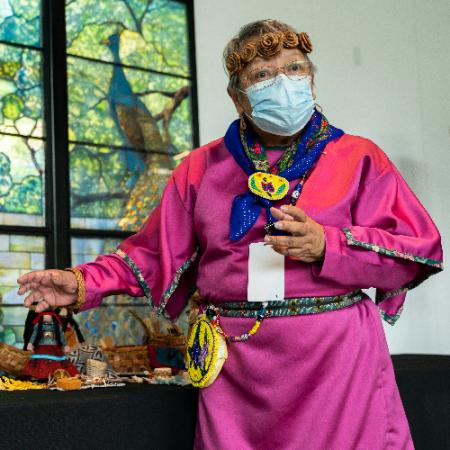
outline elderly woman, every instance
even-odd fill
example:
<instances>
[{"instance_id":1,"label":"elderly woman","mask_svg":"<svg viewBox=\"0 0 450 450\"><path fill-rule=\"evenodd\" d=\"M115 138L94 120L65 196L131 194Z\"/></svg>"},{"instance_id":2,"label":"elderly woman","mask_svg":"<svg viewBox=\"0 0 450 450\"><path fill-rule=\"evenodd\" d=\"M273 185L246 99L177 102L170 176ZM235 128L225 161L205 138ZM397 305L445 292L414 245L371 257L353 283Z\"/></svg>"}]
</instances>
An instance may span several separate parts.
<instances>
[{"instance_id":1,"label":"elderly woman","mask_svg":"<svg viewBox=\"0 0 450 450\"><path fill-rule=\"evenodd\" d=\"M270 19L246 25L226 47L224 57L230 79L228 90L239 115L223 137L194 151L174 170L159 204L138 233L122 242L114 254L100 256L93 262L65 271L50 270L33 272L20 278L20 294L31 291L25 301L26 307L39 300L36 310L71 304L81 310L98 306L105 296L116 293L147 297L158 309L176 318L195 286L199 289L214 334L226 337L227 347L210 356L207 339L191 333L188 362L200 375L199 407L195 449L405 449L414 448L396 384L379 314L392 325L399 318L406 292L442 268L440 237L435 225L387 156L370 140L347 134L331 125L314 105L314 68L308 56L313 47L307 34ZM360 290L371 286L377 288L375 303ZM212 373L204 361L214 361Z\"/></svg>"}]
</instances>

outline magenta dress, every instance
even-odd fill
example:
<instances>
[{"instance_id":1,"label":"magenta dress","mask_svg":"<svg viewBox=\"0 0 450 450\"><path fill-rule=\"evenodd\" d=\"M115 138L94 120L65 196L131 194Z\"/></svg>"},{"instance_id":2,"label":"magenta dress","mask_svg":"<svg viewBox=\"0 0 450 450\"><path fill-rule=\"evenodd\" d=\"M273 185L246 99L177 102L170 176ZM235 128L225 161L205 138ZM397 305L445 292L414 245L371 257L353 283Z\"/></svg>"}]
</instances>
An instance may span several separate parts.
<instances>
[{"instance_id":1,"label":"magenta dress","mask_svg":"<svg viewBox=\"0 0 450 450\"><path fill-rule=\"evenodd\" d=\"M327 145L305 186L297 205L326 229L326 248L324 262L310 264L286 259L285 297L332 296L351 292L359 288L376 287L376 302L367 297L353 306L317 314L267 318L250 341L229 344L229 356L217 380L209 387L200 390L195 448L217 450L343 450L412 449L413 443L397 387L380 317L393 324L400 315L407 291L442 268L442 252L439 234L430 217L386 155L372 141L347 134ZM86 281L87 299L84 309L98 306L104 296L119 292L137 296L147 295L156 307L163 307L172 318L181 312L194 286L198 288L203 299L212 303L246 300L248 247L250 243L263 241L265 213L261 213L255 226L239 241L229 241L229 225L231 205L234 198L247 190L247 177L230 154L223 140L219 139L192 152L174 172L157 207L140 232L122 242L116 254L99 256L94 262L80 266ZM249 331L255 319L223 317L220 322L227 333L234 335Z\"/></svg>"}]
</instances>

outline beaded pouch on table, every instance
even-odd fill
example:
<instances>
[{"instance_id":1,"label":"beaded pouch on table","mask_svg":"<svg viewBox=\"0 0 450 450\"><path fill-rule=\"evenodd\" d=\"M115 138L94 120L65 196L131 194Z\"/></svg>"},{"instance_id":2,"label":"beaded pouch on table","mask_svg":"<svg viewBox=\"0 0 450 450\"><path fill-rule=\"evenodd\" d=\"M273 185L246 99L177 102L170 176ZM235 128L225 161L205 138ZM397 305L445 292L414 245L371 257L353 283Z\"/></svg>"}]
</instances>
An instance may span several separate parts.
<instances>
[{"instance_id":1,"label":"beaded pouch on table","mask_svg":"<svg viewBox=\"0 0 450 450\"><path fill-rule=\"evenodd\" d=\"M197 318L190 331L187 342L186 355L186 363L191 384L195 387L203 388L212 384L219 374L228 355L226 340L217 330L204 313Z\"/></svg>"}]
</instances>

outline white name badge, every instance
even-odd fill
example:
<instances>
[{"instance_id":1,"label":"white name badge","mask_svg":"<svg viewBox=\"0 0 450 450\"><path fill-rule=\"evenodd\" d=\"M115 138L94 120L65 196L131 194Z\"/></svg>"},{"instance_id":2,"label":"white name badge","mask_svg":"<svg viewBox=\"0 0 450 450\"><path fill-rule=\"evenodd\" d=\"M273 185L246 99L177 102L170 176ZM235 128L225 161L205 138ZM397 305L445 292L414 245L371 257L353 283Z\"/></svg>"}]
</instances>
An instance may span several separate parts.
<instances>
[{"instance_id":1,"label":"white name badge","mask_svg":"<svg viewBox=\"0 0 450 450\"><path fill-rule=\"evenodd\" d=\"M261 242L262 243L252 243L249 247L248 274L248 279L247 300L254 302L261 302L273 300L284 300L285 270L285 257L272 249L272 247Z\"/></svg>"}]
</instances>

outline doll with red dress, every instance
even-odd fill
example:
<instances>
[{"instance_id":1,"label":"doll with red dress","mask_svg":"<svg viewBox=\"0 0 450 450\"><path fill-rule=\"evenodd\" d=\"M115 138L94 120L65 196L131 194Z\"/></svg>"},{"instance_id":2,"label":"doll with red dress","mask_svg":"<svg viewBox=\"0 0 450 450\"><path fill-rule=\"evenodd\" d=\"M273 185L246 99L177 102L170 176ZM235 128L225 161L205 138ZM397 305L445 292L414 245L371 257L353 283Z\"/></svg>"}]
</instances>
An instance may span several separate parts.
<instances>
[{"instance_id":1,"label":"doll with red dress","mask_svg":"<svg viewBox=\"0 0 450 450\"><path fill-rule=\"evenodd\" d=\"M33 352L24 370L23 374L31 377L35 379L47 379L56 369L65 369L72 377L80 374L75 367L67 358L65 354L69 350L62 326L62 321L58 314L52 311L48 311L37 314L32 321L33 326L33 330L28 344L26 349Z\"/></svg>"}]
</instances>

